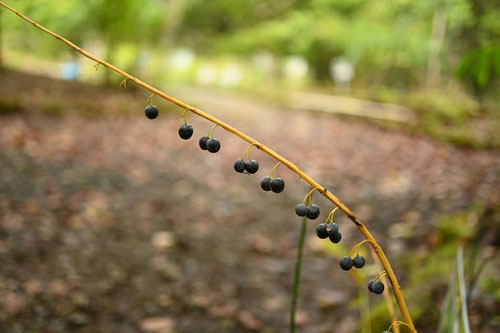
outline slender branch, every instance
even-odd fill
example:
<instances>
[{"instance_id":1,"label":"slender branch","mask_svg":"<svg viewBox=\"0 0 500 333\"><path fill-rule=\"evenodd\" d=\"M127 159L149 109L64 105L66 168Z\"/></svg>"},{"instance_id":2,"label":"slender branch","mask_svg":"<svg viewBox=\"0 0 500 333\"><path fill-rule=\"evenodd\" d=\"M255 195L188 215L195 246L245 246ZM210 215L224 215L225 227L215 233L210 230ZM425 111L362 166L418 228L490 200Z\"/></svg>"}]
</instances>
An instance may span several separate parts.
<instances>
[{"instance_id":1,"label":"slender branch","mask_svg":"<svg viewBox=\"0 0 500 333\"><path fill-rule=\"evenodd\" d=\"M0 0L0 5L30 23L35 27L41 30L66 44L88 58L119 74L124 77L147 90L165 99L206 119L211 122L216 124L244 140L280 162L314 188L321 188L320 193L345 213L348 218L353 222L366 239L370 240L371 245L388 275L392 285L394 294L403 318L405 322L409 324L413 331L416 332L402 293L396 277L391 267L389 262L382 249L368 230L361 222L357 216L332 193L300 169L294 164L268 147L228 124L201 110L170 96L156 88L125 72L119 68L100 59L81 48L68 40L44 27L12 8Z\"/></svg>"}]
</instances>

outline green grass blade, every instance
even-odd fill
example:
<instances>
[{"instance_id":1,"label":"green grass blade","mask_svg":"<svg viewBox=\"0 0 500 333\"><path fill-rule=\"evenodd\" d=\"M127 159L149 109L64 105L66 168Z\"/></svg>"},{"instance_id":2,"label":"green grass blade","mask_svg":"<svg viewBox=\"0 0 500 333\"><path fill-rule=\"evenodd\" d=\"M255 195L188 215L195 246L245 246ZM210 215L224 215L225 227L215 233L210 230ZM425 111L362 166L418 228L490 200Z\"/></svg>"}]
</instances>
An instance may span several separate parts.
<instances>
[{"instance_id":1,"label":"green grass blade","mask_svg":"<svg viewBox=\"0 0 500 333\"><path fill-rule=\"evenodd\" d=\"M303 217L301 225L301 229L299 239L298 251L296 263L295 268L293 288L292 295L290 312L290 316L289 333L295 333L295 318L297 303L298 294L300 281L301 269L302 263L303 251L305 240L307 221L306 217Z\"/></svg>"},{"instance_id":2,"label":"green grass blade","mask_svg":"<svg viewBox=\"0 0 500 333\"><path fill-rule=\"evenodd\" d=\"M467 298L465 282L464 274L463 255L463 247L459 247L457 254L457 265L458 281L460 297L461 310L461 314L464 333L470 333L470 329L468 317L467 304Z\"/></svg>"},{"instance_id":3,"label":"green grass blade","mask_svg":"<svg viewBox=\"0 0 500 333\"><path fill-rule=\"evenodd\" d=\"M456 295L455 291L456 281L455 269L451 275L445 299L444 306L441 312L441 315L437 333L447 333L451 332L453 327L455 310L454 309L454 299Z\"/></svg>"}]
</instances>

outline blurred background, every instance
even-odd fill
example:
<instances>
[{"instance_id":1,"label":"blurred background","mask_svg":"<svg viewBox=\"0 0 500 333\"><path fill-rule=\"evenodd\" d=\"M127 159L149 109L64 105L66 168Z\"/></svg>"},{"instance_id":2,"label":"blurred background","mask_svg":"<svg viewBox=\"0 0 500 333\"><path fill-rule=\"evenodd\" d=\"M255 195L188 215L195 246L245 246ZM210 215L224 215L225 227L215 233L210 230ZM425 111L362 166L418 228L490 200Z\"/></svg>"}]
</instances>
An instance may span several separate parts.
<instances>
[{"instance_id":1,"label":"blurred background","mask_svg":"<svg viewBox=\"0 0 500 333\"><path fill-rule=\"evenodd\" d=\"M215 1L189 0L99 0L79 1L19 0L6 3L92 53L170 94L224 120L293 161L352 208L380 242L392 264L419 332L462 332L464 323L460 308L465 303L472 332L500 331L500 261L497 254L500 240L500 6L496 1L474 0L408 1L333 0ZM142 115L149 93L129 82L126 89L118 87L123 78L88 59L0 6L0 331L10 332L286 332L300 222L293 210L310 188L283 166L277 169L287 186L282 195L262 192L258 183L276 163L256 149L250 152L262 168L254 177L235 173L232 166L249 145L221 129L214 130L223 145L218 155L199 150L197 140L207 133L212 124L189 113L188 117L196 132L189 142L177 136L182 110L154 96L161 115L153 122ZM333 207L323 197L313 196L323 212L318 220L308 224L297 320L299 332L380 332L392 323L383 298L368 293L366 283L380 272L366 247L362 251L369 261L366 269L346 273L338 267L338 260L363 238L349 220L337 213L335 218L344 236L337 246L316 238L313 231Z\"/></svg>"}]
</instances>

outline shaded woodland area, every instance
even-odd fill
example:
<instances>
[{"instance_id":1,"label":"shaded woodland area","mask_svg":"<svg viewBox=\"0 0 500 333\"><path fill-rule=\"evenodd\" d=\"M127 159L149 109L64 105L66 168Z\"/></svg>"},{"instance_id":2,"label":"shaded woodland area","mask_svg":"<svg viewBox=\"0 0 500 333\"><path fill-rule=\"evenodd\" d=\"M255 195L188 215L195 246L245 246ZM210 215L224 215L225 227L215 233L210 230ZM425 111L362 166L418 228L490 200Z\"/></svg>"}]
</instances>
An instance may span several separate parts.
<instances>
[{"instance_id":1,"label":"shaded woodland area","mask_svg":"<svg viewBox=\"0 0 500 333\"><path fill-rule=\"evenodd\" d=\"M471 0L409 1L252 0L243 2L227 1L101 0L60 2L19 0L10 4L52 30L140 78L234 126L285 156L335 194L361 218L386 252L401 286L418 332L448 332L460 320L458 292L455 288L457 251L462 248L468 316L472 332L496 333L500 328L500 262L498 256L500 233L500 116L498 88L500 68L498 6L492 1ZM0 22L0 332L286 332L301 219L293 211L311 188L284 166L276 170L287 186L281 195L261 191L260 180L270 172L276 161L256 149L250 151L261 167L256 175L236 174L232 166L249 145L219 127L214 132L221 142L221 152L212 155L199 149L198 140L213 124L188 113L195 135L186 142L177 136L182 110L154 96L161 115L153 121L143 116L149 93L129 82L126 89L118 87L123 78L95 65L2 8ZM369 293L365 284L380 272L366 246L360 251L368 260L364 270L341 271L338 260L364 238L346 217L337 213L335 220L343 231L342 243L335 245L315 237L316 224L323 222L333 205L316 193L312 199L322 208L320 219L308 222L296 321L298 332L382 332L392 324L383 297ZM350 80L339 80L339 68L353 70Z\"/></svg>"}]
</instances>

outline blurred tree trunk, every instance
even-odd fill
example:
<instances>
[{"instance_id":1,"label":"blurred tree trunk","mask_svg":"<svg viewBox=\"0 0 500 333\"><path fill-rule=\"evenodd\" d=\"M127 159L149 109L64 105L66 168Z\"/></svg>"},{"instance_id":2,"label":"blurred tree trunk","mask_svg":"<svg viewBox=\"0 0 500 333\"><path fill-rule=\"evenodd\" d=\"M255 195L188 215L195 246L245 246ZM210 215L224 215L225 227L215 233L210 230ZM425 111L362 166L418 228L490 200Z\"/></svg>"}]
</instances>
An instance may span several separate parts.
<instances>
[{"instance_id":1,"label":"blurred tree trunk","mask_svg":"<svg viewBox=\"0 0 500 333\"><path fill-rule=\"evenodd\" d=\"M447 21L447 15L446 8L440 6L435 9L433 17L432 28L429 43L428 59L427 64L426 83L427 87L431 87L439 85L441 77L441 51L445 40Z\"/></svg>"}]
</instances>

